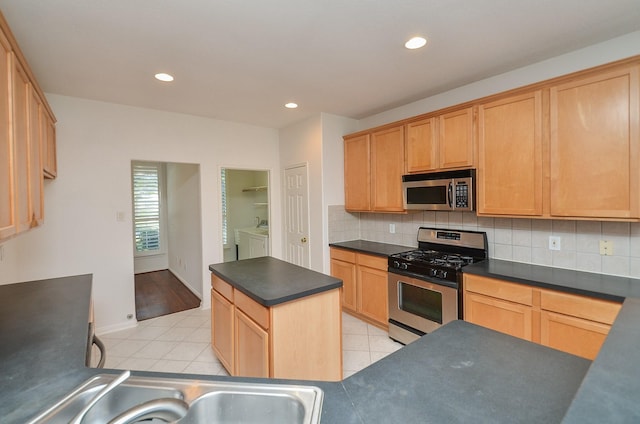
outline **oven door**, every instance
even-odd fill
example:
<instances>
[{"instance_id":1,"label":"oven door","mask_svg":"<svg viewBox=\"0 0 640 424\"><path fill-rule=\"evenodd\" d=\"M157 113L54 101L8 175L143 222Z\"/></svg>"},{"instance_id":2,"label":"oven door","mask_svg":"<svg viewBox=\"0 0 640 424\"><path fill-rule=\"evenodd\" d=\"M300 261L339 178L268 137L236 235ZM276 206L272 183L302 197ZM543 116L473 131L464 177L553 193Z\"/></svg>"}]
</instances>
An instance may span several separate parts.
<instances>
[{"instance_id":1,"label":"oven door","mask_svg":"<svg viewBox=\"0 0 640 424\"><path fill-rule=\"evenodd\" d=\"M390 336L394 338L391 329L394 321L399 324L395 326L415 334L414 339L419 337L419 335L431 332L449 322L458 319L458 289L439 284L397 274L390 272L388 281L389 289L389 302Z\"/></svg>"}]
</instances>

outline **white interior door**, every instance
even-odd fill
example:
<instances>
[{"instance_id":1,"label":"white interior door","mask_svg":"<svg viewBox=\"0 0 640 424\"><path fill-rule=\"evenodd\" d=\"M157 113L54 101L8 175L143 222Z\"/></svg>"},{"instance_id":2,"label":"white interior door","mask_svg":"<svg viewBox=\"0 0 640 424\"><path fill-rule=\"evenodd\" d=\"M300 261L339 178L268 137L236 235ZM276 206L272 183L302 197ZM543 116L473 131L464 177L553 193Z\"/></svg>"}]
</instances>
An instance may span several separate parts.
<instances>
[{"instance_id":1,"label":"white interior door","mask_svg":"<svg viewBox=\"0 0 640 424\"><path fill-rule=\"evenodd\" d=\"M285 179L285 232L286 260L291 263L308 268L310 263L309 246L309 216L308 193L308 179L307 164L286 167L284 181Z\"/></svg>"}]
</instances>

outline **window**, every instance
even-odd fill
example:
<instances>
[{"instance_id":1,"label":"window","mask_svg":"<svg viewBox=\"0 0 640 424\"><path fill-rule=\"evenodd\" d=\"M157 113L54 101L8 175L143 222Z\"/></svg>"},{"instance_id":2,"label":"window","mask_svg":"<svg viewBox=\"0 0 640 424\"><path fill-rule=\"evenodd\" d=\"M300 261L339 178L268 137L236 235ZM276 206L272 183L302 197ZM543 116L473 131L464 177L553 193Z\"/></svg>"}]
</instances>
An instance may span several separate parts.
<instances>
[{"instance_id":1,"label":"window","mask_svg":"<svg viewBox=\"0 0 640 424\"><path fill-rule=\"evenodd\" d=\"M157 163L141 162L132 162L132 169L133 203L133 217L135 248L135 254L154 254L161 253L161 202L160 189L162 174L162 169L161 164Z\"/></svg>"},{"instance_id":2,"label":"window","mask_svg":"<svg viewBox=\"0 0 640 424\"><path fill-rule=\"evenodd\" d=\"M228 241L228 234L227 211L227 204L226 181L226 169L221 169L221 198L222 220L222 233L223 245L227 247Z\"/></svg>"}]
</instances>

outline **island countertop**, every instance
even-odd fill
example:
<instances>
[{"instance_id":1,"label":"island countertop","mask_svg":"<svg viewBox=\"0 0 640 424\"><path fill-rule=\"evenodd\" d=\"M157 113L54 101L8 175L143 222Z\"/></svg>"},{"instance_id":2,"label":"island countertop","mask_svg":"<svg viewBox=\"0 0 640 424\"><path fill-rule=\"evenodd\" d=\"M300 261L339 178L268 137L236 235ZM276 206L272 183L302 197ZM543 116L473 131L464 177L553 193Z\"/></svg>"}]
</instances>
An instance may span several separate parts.
<instances>
[{"instance_id":1,"label":"island countertop","mask_svg":"<svg viewBox=\"0 0 640 424\"><path fill-rule=\"evenodd\" d=\"M326 291L342 287L342 280L289 263L272 257L255 258L209 265L210 271L263 306L269 307Z\"/></svg>"}]
</instances>

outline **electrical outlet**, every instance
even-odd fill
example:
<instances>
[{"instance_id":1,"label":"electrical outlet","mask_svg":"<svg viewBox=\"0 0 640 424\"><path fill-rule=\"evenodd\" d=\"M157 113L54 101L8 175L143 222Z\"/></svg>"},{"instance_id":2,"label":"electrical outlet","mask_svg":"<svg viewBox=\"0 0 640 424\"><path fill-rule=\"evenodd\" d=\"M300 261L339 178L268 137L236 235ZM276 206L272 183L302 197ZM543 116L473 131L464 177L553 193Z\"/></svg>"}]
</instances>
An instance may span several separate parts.
<instances>
[{"instance_id":1,"label":"electrical outlet","mask_svg":"<svg viewBox=\"0 0 640 424\"><path fill-rule=\"evenodd\" d=\"M599 245L599 247L600 255L607 256L612 256L614 253L613 241L604 240L600 240Z\"/></svg>"},{"instance_id":2,"label":"electrical outlet","mask_svg":"<svg viewBox=\"0 0 640 424\"><path fill-rule=\"evenodd\" d=\"M560 251L561 249L561 238L557 236L550 236L549 239L549 249L552 250Z\"/></svg>"},{"instance_id":3,"label":"electrical outlet","mask_svg":"<svg viewBox=\"0 0 640 424\"><path fill-rule=\"evenodd\" d=\"M3 262L4 260L4 246L2 245L0 245L0 262Z\"/></svg>"},{"instance_id":4,"label":"electrical outlet","mask_svg":"<svg viewBox=\"0 0 640 424\"><path fill-rule=\"evenodd\" d=\"M116 212L116 221L119 222L124 222L125 220L125 212L121 211L117 211L119 212Z\"/></svg>"},{"instance_id":5,"label":"electrical outlet","mask_svg":"<svg viewBox=\"0 0 640 424\"><path fill-rule=\"evenodd\" d=\"M389 223L389 231L392 235L393 234L397 231L396 230L395 224L391 223L390 225Z\"/></svg>"}]
</instances>

